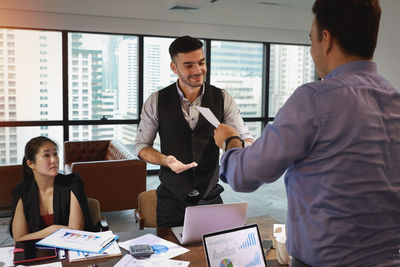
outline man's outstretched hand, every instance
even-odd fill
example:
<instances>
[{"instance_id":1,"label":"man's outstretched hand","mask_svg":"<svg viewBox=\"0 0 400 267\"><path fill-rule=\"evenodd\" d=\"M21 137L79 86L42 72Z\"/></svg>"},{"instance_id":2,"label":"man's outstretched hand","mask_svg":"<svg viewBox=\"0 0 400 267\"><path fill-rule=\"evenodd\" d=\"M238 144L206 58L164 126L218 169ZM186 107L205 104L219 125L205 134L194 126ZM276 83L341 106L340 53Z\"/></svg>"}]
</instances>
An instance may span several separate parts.
<instances>
[{"instance_id":1,"label":"man's outstretched hand","mask_svg":"<svg viewBox=\"0 0 400 267\"><path fill-rule=\"evenodd\" d=\"M195 162L190 163L188 164L184 164L180 161L175 158L174 156L170 155L166 157L166 165L172 170L176 173L178 174L189 169L197 166L198 164Z\"/></svg>"}]
</instances>

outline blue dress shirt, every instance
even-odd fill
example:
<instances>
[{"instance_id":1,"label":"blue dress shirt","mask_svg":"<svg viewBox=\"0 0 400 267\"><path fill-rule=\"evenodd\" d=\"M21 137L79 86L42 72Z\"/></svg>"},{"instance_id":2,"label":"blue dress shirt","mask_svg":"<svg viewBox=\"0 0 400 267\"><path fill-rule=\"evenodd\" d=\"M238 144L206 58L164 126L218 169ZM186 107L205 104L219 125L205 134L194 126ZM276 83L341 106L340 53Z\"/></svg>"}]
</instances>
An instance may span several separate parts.
<instances>
[{"instance_id":1,"label":"blue dress shirt","mask_svg":"<svg viewBox=\"0 0 400 267\"><path fill-rule=\"evenodd\" d=\"M339 66L329 73L324 80L303 85L297 89L280 110L273 123L268 125L253 145L244 149L230 149L221 158L221 179L231 185L234 190L245 192L255 191L261 184L276 181L286 170L285 183L288 203L287 238L286 244L290 255L311 266L400 266L399 250L400 246L400 92L378 74L375 63L368 61L354 61Z\"/></svg>"}]
</instances>

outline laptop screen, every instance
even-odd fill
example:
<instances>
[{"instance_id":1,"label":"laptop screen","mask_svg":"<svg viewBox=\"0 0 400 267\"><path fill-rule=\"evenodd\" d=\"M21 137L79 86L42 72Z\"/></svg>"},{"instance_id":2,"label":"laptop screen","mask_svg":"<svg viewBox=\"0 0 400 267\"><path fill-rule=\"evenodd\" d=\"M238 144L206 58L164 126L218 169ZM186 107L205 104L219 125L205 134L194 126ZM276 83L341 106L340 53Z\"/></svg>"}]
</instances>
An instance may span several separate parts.
<instances>
[{"instance_id":1,"label":"laptop screen","mask_svg":"<svg viewBox=\"0 0 400 267\"><path fill-rule=\"evenodd\" d=\"M208 265L210 267L225 267L248 266L256 267L266 266L265 259L258 227L256 224L245 226L203 235L203 243Z\"/></svg>"}]
</instances>

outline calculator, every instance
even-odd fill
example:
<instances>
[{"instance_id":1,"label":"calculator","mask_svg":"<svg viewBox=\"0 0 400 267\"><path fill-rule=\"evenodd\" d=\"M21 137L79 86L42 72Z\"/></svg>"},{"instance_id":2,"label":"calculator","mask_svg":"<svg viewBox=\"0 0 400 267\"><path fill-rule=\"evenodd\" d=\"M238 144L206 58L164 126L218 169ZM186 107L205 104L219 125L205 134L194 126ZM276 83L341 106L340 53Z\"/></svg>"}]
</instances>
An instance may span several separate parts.
<instances>
[{"instance_id":1,"label":"calculator","mask_svg":"<svg viewBox=\"0 0 400 267\"><path fill-rule=\"evenodd\" d=\"M150 257L154 252L150 245L146 244L139 244L141 245L136 245L130 246L130 253L132 256L141 258L146 257Z\"/></svg>"}]
</instances>

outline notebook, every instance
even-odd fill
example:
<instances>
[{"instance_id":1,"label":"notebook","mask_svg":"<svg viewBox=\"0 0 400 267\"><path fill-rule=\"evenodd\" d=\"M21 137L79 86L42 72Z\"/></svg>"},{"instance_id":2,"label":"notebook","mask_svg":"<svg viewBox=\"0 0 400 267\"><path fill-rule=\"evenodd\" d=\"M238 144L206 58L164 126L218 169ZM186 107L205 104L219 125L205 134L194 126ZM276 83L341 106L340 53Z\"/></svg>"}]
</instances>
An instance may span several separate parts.
<instances>
[{"instance_id":1,"label":"notebook","mask_svg":"<svg viewBox=\"0 0 400 267\"><path fill-rule=\"evenodd\" d=\"M254 224L207 234L203 236L203 245L205 252L207 263L209 267L218 267L241 266L263 267L268 265L265 260L264 253L258 227L256 224Z\"/></svg>"},{"instance_id":2,"label":"notebook","mask_svg":"<svg viewBox=\"0 0 400 267\"><path fill-rule=\"evenodd\" d=\"M180 227L172 227L171 230L174 234L180 243L184 245L198 243L202 242L202 236L205 234L235 227L242 226L245 224L248 203L234 203L230 204L223 204L203 205L186 207L184 221L184 225Z\"/></svg>"},{"instance_id":3,"label":"notebook","mask_svg":"<svg viewBox=\"0 0 400 267\"><path fill-rule=\"evenodd\" d=\"M52 247L43 247L35 244L41 239L33 239L35 240L20 241L16 242L14 250L13 264L16 265L28 263L42 260L53 259L57 258L57 253L56 248Z\"/></svg>"}]
</instances>

